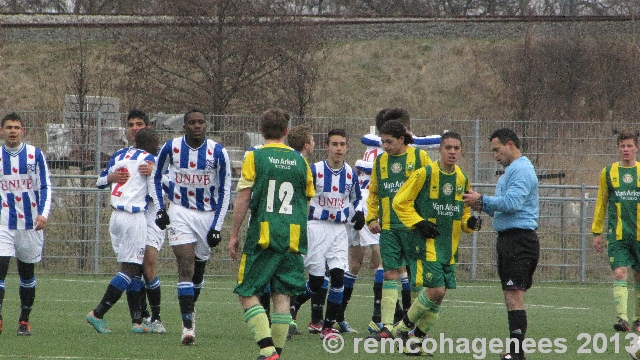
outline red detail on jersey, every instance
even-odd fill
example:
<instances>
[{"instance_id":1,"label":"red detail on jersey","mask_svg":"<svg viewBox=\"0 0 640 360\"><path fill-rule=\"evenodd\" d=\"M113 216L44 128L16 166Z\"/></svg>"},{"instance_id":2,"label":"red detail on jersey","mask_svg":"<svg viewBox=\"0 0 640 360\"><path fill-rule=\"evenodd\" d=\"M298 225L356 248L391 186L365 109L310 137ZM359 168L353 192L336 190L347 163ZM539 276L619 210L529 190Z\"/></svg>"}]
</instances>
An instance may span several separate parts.
<instances>
[{"instance_id":1,"label":"red detail on jersey","mask_svg":"<svg viewBox=\"0 0 640 360\"><path fill-rule=\"evenodd\" d=\"M18 218L22 219L23 217L24 219L24 215L20 214L18 214Z\"/></svg>"},{"instance_id":2,"label":"red detail on jersey","mask_svg":"<svg viewBox=\"0 0 640 360\"><path fill-rule=\"evenodd\" d=\"M209 148L207 151L208 155L212 155L212 152Z\"/></svg>"},{"instance_id":3,"label":"red detail on jersey","mask_svg":"<svg viewBox=\"0 0 640 360\"><path fill-rule=\"evenodd\" d=\"M347 173L347 175L346 175L348 179L351 179L352 177L351 173Z\"/></svg>"},{"instance_id":4,"label":"red detail on jersey","mask_svg":"<svg viewBox=\"0 0 640 360\"><path fill-rule=\"evenodd\" d=\"M173 149L174 154L175 153L179 153L179 149L175 147Z\"/></svg>"},{"instance_id":5,"label":"red detail on jersey","mask_svg":"<svg viewBox=\"0 0 640 360\"><path fill-rule=\"evenodd\" d=\"M38 205L34 202L31 203L32 207L36 207Z\"/></svg>"},{"instance_id":6,"label":"red detail on jersey","mask_svg":"<svg viewBox=\"0 0 640 360\"><path fill-rule=\"evenodd\" d=\"M189 163L190 167L192 167L192 168L196 166L196 164L192 162Z\"/></svg>"},{"instance_id":7,"label":"red detail on jersey","mask_svg":"<svg viewBox=\"0 0 640 360\"><path fill-rule=\"evenodd\" d=\"M335 219L335 215L334 214L330 214L329 218L330 216L330 219L334 220Z\"/></svg>"},{"instance_id":8,"label":"red detail on jersey","mask_svg":"<svg viewBox=\"0 0 640 360\"><path fill-rule=\"evenodd\" d=\"M318 178L323 178L323 174L321 173L319 173L317 174Z\"/></svg>"},{"instance_id":9,"label":"red detail on jersey","mask_svg":"<svg viewBox=\"0 0 640 360\"><path fill-rule=\"evenodd\" d=\"M130 157L130 155L126 155L125 158L125 159L129 159Z\"/></svg>"},{"instance_id":10,"label":"red detail on jersey","mask_svg":"<svg viewBox=\"0 0 640 360\"><path fill-rule=\"evenodd\" d=\"M188 195L190 196L194 196L196 194L192 191L188 191Z\"/></svg>"},{"instance_id":11,"label":"red detail on jersey","mask_svg":"<svg viewBox=\"0 0 640 360\"><path fill-rule=\"evenodd\" d=\"M334 186L332 188L333 191L338 191L339 190L338 187Z\"/></svg>"},{"instance_id":12,"label":"red detail on jersey","mask_svg":"<svg viewBox=\"0 0 640 360\"><path fill-rule=\"evenodd\" d=\"M15 199L15 200L19 202L23 199L19 196L16 196Z\"/></svg>"},{"instance_id":13,"label":"red detail on jersey","mask_svg":"<svg viewBox=\"0 0 640 360\"><path fill-rule=\"evenodd\" d=\"M3 207L8 207L8 204L4 202L2 204Z\"/></svg>"},{"instance_id":14,"label":"red detail on jersey","mask_svg":"<svg viewBox=\"0 0 640 360\"><path fill-rule=\"evenodd\" d=\"M12 171L15 173L19 172L18 171L18 169L16 168L12 168Z\"/></svg>"},{"instance_id":15,"label":"red detail on jersey","mask_svg":"<svg viewBox=\"0 0 640 360\"><path fill-rule=\"evenodd\" d=\"M176 194L175 193L175 198L178 199L180 199L180 195Z\"/></svg>"},{"instance_id":16,"label":"red detail on jersey","mask_svg":"<svg viewBox=\"0 0 640 360\"><path fill-rule=\"evenodd\" d=\"M191 210L196 210L196 208L194 207L190 207Z\"/></svg>"},{"instance_id":17,"label":"red detail on jersey","mask_svg":"<svg viewBox=\"0 0 640 360\"><path fill-rule=\"evenodd\" d=\"M115 171L118 171L128 173L128 168L124 167L122 167L117 170Z\"/></svg>"},{"instance_id":18,"label":"red detail on jersey","mask_svg":"<svg viewBox=\"0 0 640 360\"><path fill-rule=\"evenodd\" d=\"M34 159L34 155L33 154L29 154L28 157L30 159Z\"/></svg>"},{"instance_id":19,"label":"red detail on jersey","mask_svg":"<svg viewBox=\"0 0 640 360\"><path fill-rule=\"evenodd\" d=\"M204 197L204 202L207 203L211 200L207 197L205 199Z\"/></svg>"}]
</instances>

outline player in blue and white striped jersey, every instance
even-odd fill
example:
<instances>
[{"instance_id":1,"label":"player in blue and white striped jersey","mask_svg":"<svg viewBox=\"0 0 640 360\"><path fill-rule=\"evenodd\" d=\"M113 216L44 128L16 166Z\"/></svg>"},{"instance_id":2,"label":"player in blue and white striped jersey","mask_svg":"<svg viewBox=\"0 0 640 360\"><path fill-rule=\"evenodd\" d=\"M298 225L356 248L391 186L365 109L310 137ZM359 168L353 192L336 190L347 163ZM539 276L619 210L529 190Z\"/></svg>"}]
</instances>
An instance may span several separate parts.
<instances>
[{"instance_id":1,"label":"player in blue and white striped jersey","mask_svg":"<svg viewBox=\"0 0 640 360\"><path fill-rule=\"evenodd\" d=\"M203 112L192 108L184 116L185 136L168 140L161 148L154 174L154 184L160 210L157 212L156 223L162 230L168 226L169 241L178 263L178 297L183 325L182 344L192 346L195 342L195 332L193 319L194 307L203 283L205 267L211 252L211 248L217 246L221 240L220 233L229 206L231 191L231 173L229 156L225 148L220 144L205 137L206 125ZM168 169L166 191L171 205L167 211L162 195L163 185L162 176Z\"/></svg>"},{"instance_id":2,"label":"player in blue and white striped jersey","mask_svg":"<svg viewBox=\"0 0 640 360\"><path fill-rule=\"evenodd\" d=\"M141 280L147 235L146 217L144 213L147 209L149 195L153 193L153 183L151 177L143 175L139 170L142 165L156 162L153 153L157 152L159 140L153 129L140 129L135 136L135 146L120 149L112 155L106 169L102 171L96 183L97 188L111 187L110 203L113 210L110 220L109 229L113 248L120 266L120 270L113 278L107 288L100 302L93 311L87 314L86 319L99 333L110 333L111 331L103 317L120 298L125 291L127 291L132 321L132 333L144 333L149 331L149 327L142 325L141 302L140 292L142 284Z\"/></svg>"},{"instance_id":3,"label":"player in blue and white striped jersey","mask_svg":"<svg viewBox=\"0 0 640 360\"><path fill-rule=\"evenodd\" d=\"M309 247L305 261L305 267L309 274L309 280L307 284L307 293L298 297L296 303L298 307L322 287L326 268L329 269L330 285L325 317L321 331L323 337L331 336L336 319L343 317L342 310L342 302L344 274L348 269L348 240L345 226L345 222L355 222L354 227L359 230L364 226L360 189L356 172L351 166L344 162L344 158L348 150L347 135L343 129L333 129L328 132L325 147L327 154L327 159L311 165L311 171L313 175L317 194L310 201L307 229Z\"/></svg>"},{"instance_id":4,"label":"player in blue and white striped jersey","mask_svg":"<svg viewBox=\"0 0 640 360\"><path fill-rule=\"evenodd\" d=\"M34 272L34 264L40 260L44 241L42 230L45 228L51 205L51 189L50 176L44 155L40 149L22 142L25 131L23 121L17 113L13 112L3 117L0 123L2 135L5 141L0 153L0 197L2 201L2 208L0 218L0 333L2 329L2 307L5 291L5 281L11 256L15 256L17 260L18 273L20 280L20 289L19 293L21 309L18 325L17 335L27 336L31 334L29 317L35 297L36 280Z\"/></svg>"}]
</instances>

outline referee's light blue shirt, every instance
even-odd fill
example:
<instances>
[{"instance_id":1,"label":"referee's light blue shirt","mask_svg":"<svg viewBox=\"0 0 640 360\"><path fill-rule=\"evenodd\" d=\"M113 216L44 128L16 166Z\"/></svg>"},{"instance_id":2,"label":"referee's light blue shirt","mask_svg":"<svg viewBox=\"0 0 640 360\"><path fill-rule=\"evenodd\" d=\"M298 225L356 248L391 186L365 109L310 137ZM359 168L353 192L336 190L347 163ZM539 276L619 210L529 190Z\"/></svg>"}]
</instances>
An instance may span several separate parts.
<instances>
[{"instance_id":1,"label":"referee's light blue shirt","mask_svg":"<svg viewBox=\"0 0 640 360\"><path fill-rule=\"evenodd\" d=\"M493 217L493 227L495 231L503 231L514 228L532 230L536 230L538 226L539 210L539 202L538 181L533 164L530 161L526 156L521 156L515 160L505 168L505 172L499 179L496 186L495 196L484 196L482 210Z\"/></svg>"}]
</instances>

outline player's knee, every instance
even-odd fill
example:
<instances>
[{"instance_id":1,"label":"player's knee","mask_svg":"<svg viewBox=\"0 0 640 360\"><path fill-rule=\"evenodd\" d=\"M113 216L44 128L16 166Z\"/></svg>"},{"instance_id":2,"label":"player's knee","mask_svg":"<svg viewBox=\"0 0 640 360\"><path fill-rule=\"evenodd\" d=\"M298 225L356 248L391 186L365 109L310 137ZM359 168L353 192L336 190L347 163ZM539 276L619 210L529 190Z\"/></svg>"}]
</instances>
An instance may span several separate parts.
<instances>
[{"instance_id":1,"label":"player's knee","mask_svg":"<svg viewBox=\"0 0 640 360\"><path fill-rule=\"evenodd\" d=\"M31 263L26 263L19 260L17 260L17 265L19 277L22 279L32 279L34 276L35 270L34 272L35 264Z\"/></svg>"},{"instance_id":2,"label":"player's knee","mask_svg":"<svg viewBox=\"0 0 640 360\"><path fill-rule=\"evenodd\" d=\"M309 282L308 280L309 286L309 290L313 293L315 293L320 290L324 282L324 276L321 276L309 275Z\"/></svg>"},{"instance_id":3,"label":"player's knee","mask_svg":"<svg viewBox=\"0 0 640 360\"><path fill-rule=\"evenodd\" d=\"M338 288L342 287L344 282L344 269L334 268L329 270L330 275L331 287Z\"/></svg>"}]
</instances>

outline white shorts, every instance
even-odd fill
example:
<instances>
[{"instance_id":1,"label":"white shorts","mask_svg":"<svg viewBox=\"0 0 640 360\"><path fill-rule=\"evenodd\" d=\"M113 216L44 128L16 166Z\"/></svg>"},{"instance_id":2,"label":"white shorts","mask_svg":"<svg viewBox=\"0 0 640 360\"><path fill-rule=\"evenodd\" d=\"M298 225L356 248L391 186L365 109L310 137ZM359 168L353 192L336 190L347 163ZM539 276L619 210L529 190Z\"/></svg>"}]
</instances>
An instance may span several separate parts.
<instances>
[{"instance_id":1,"label":"white shorts","mask_svg":"<svg viewBox=\"0 0 640 360\"><path fill-rule=\"evenodd\" d=\"M346 225L347 232L349 240L349 246L360 246L364 247L379 244L379 234L372 234L366 224L361 230L357 231L353 228L353 225Z\"/></svg>"},{"instance_id":2,"label":"white shorts","mask_svg":"<svg viewBox=\"0 0 640 360\"><path fill-rule=\"evenodd\" d=\"M170 224L167 229L168 233L169 244L172 246L192 243L196 242L195 251L196 257L203 260L208 260L210 255L211 251L206 241L206 237L210 229L212 223L215 217L215 211L201 211L189 209L179 205L173 204L169 208L167 212L170 219Z\"/></svg>"},{"instance_id":3,"label":"white shorts","mask_svg":"<svg viewBox=\"0 0 640 360\"><path fill-rule=\"evenodd\" d=\"M304 262L305 268L310 275L319 276L325 276L326 265L330 269L338 268L348 272L348 242L345 224L319 220L310 220L307 225L308 249Z\"/></svg>"},{"instance_id":4,"label":"white shorts","mask_svg":"<svg viewBox=\"0 0 640 360\"><path fill-rule=\"evenodd\" d=\"M121 210L113 210L110 220L109 229L113 249L119 263L127 263L142 264L144 257L145 244L147 235L146 226L146 219L143 212L131 213Z\"/></svg>"},{"instance_id":5,"label":"white shorts","mask_svg":"<svg viewBox=\"0 0 640 360\"><path fill-rule=\"evenodd\" d=\"M150 201L148 209L144 212L146 219L147 225L147 229L146 246L150 246L160 251L162 247L165 240L165 231L158 228L155 223L155 218L159 207L154 203Z\"/></svg>"},{"instance_id":6,"label":"white shorts","mask_svg":"<svg viewBox=\"0 0 640 360\"><path fill-rule=\"evenodd\" d=\"M6 256L15 257L21 261L27 263L34 263L39 262L41 258L44 240L42 230L10 230L5 225L0 228L0 256Z\"/></svg>"}]
</instances>

